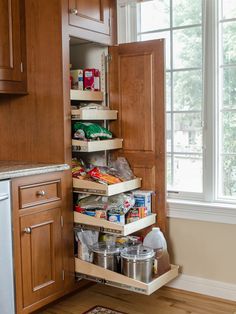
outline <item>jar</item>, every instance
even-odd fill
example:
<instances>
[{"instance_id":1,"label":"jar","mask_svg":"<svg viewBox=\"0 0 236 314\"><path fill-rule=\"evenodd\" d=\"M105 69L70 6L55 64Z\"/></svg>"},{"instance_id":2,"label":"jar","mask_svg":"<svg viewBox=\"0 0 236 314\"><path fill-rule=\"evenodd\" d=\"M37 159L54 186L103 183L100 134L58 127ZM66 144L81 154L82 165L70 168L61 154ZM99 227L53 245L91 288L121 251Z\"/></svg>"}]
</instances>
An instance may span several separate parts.
<instances>
[{"instance_id":1,"label":"jar","mask_svg":"<svg viewBox=\"0 0 236 314\"><path fill-rule=\"evenodd\" d=\"M97 242L90 248L93 252L93 262L94 264L99 266L116 272L120 270L119 263L120 250L119 246L113 243L101 242Z\"/></svg>"},{"instance_id":2,"label":"jar","mask_svg":"<svg viewBox=\"0 0 236 314\"><path fill-rule=\"evenodd\" d=\"M154 265L154 256L155 254L153 250L144 246L140 245L141 246L133 246L124 248L121 252L121 273L129 277L143 282L148 283L152 281L154 275L153 271Z\"/></svg>"}]
</instances>

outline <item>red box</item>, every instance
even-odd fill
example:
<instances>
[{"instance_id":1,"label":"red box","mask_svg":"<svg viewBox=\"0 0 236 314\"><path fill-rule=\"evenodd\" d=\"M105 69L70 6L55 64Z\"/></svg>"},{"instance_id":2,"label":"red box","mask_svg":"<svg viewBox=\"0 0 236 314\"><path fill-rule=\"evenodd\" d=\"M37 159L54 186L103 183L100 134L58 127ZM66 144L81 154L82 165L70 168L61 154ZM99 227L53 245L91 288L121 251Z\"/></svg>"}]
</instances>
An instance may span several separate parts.
<instances>
[{"instance_id":1,"label":"red box","mask_svg":"<svg viewBox=\"0 0 236 314\"><path fill-rule=\"evenodd\" d=\"M97 69L85 69L83 73L84 83L84 89L87 90L100 91L100 71Z\"/></svg>"}]
</instances>

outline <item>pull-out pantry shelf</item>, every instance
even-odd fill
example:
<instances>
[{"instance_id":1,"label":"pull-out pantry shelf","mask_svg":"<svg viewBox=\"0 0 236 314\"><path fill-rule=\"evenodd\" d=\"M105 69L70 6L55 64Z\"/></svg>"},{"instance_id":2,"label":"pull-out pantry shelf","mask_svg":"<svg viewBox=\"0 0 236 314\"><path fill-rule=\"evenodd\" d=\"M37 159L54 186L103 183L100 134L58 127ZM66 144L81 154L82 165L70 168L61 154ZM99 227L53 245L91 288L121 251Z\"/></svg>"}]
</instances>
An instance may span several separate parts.
<instances>
[{"instance_id":1,"label":"pull-out pantry shelf","mask_svg":"<svg viewBox=\"0 0 236 314\"><path fill-rule=\"evenodd\" d=\"M106 269L101 267L79 259L75 257L75 269L77 277L84 278L98 282L108 285L117 287L119 288L136 292L143 294L149 295L151 294L178 276L178 266L172 265L170 270L164 274L154 279L149 283L144 283L140 281L136 280L115 272Z\"/></svg>"},{"instance_id":2,"label":"pull-out pantry shelf","mask_svg":"<svg viewBox=\"0 0 236 314\"><path fill-rule=\"evenodd\" d=\"M73 139L72 142L72 150L75 152L94 152L108 150L118 149L122 148L122 144L123 140L118 138L114 138L116 139L103 140L97 141L89 141L77 140Z\"/></svg>"},{"instance_id":3,"label":"pull-out pantry shelf","mask_svg":"<svg viewBox=\"0 0 236 314\"><path fill-rule=\"evenodd\" d=\"M71 100L84 101L99 101L99 102L103 101L103 93L99 91L80 90L70 90L70 98Z\"/></svg>"},{"instance_id":4,"label":"pull-out pantry shelf","mask_svg":"<svg viewBox=\"0 0 236 314\"><path fill-rule=\"evenodd\" d=\"M95 227L96 231L98 228L100 232L111 233L119 235L126 236L135 232L143 229L156 223L156 214L152 214L146 217L140 219L134 222L123 225L105 220L106 219L100 219L76 212L74 212L74 219L75 227L78 226L82 227L85 226L89 226L91 229Z\"/></svg>"},{"instance_id":5,"label":"pull-out pantry shelf","mask_svg":"<svg viewBox=\"0 0 236 314\"><path fill-rule=\"evenodd\" d=\"M118 111L116 110L106 110L90 109L83 108L79 109L72 109L71 113L72 119L73 120L116 120Z\"/></svg>"},{"instance_id":6,"label":"pull-out pantry shelf","mask_svg":"<svg viewBox=\"0 0 236 314\"><path fill-rule=\"evenodd\" d=\"M73 191L79 193L84 193L93 194L97 195L110 196L129 191L140 188L141 186L141 180L140 178L136 178L131 180L109 185L98 183L93 181L77 179L78 178L73 178Z\"/></svg>"}]
</instances>

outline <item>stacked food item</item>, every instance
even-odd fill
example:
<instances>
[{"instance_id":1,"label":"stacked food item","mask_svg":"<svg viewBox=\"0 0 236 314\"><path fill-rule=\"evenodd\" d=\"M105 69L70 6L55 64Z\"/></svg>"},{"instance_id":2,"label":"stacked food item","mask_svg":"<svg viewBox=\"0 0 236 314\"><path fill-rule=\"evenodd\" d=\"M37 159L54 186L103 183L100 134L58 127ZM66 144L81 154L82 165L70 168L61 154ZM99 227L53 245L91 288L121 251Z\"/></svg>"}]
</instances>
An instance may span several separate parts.
<instances>
[{"instance_id":1,"label":"stacked food item","mask_svg":"<svg viewBox=\"0 0 236 314\"><path fill-rule=\"evenodd\" d=\"M100 72L98 69L92 68L88 68L86 69L80 69L70 70L70 75L71 89L81 90L85 90L100 91Z\"/></svg>"},{"instance_id":2,"label":"stacked food item","mask_svg":"<svg viewBox=\"0 0 236 314\"><path fill-rule=\"evenodd\" d=\"M87 215L97 218L105 219L111 222L122 224L130 223L145 217L151 214L151 196L152 192L150 191L137 190L127 193L123 193L109 197L83 194L78 194L74 209L78 212ZM85 180L90 180L109 185L133 179L134 176L126 159L120 157L108 167L103 167L90 164L86 165L82 160L73 159L72 172L73 177Z\"/></svg>"}]
</instances>

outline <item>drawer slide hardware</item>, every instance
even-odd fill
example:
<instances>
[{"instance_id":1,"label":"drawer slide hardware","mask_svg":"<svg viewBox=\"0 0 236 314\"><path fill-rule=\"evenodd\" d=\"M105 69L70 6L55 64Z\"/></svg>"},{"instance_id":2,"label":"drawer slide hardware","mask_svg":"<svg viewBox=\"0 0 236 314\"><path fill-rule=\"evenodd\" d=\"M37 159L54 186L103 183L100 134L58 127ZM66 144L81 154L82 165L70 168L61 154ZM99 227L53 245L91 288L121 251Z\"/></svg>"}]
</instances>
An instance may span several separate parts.
<instances>
[{"instance_id":1,"label":"drawer slide hardware","mask_svg":"<svg viewBox=\"0 0 236 314\"><path fill-rule=\"evenodd\" d=\"M99 278L89 275L78 273L76 273L76 280L80 281L80 280L84 279L98 283L107 285L123 289L128 290L133 292L144 293L145 295L146 291L147 290L143 289L134 287L128 285L122 284L116 282L110 281L103 279Z\"/></svg>"}]
</instances>

